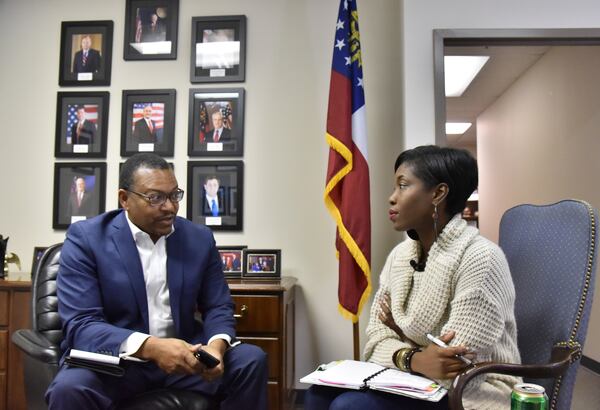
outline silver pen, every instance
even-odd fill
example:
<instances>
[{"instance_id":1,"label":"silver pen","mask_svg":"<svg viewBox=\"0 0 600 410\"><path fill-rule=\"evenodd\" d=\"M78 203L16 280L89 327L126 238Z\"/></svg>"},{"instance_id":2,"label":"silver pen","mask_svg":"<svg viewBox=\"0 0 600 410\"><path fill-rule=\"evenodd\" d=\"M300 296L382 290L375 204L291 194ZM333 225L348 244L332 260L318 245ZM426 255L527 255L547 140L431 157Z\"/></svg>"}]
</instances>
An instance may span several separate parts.
<instances>
[{"instance_id":1,"label":"silver pen","mask_svg":"<svg viewBox=\"0 0 600 410\"><path fill-rule=\"evenodd\" d=\"M449 346L441 340L428 333L426 336L430 341L434 343L438 346L444 348L448 348ZM472 361L462 355L458 354L454 356L456 357L463 362L468 365L472 365Z\"/></svg>"}]
</instances>

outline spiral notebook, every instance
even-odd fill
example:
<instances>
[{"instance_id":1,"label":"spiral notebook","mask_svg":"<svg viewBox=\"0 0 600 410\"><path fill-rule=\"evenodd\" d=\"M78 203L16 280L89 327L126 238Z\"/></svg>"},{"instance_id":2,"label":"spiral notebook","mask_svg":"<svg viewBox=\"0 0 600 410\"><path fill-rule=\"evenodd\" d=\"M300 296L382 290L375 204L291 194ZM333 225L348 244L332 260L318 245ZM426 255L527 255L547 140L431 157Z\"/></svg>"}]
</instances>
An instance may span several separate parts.
<instances>
[{"instance_id":1,"label":"spiral notebook","mask_svg":"<svg viewBox=\"0 0 600 410\"><path fill-rule=\"evenodd\" d=\"M381 366L374 363L350 360L342 360L319 366L315 371L300 379L301 383L322 385L326 386L358 390L365 389L377 390L424 400L437 402L448 392L434 381L424 377Z\"/></svg>"}]
</instances>

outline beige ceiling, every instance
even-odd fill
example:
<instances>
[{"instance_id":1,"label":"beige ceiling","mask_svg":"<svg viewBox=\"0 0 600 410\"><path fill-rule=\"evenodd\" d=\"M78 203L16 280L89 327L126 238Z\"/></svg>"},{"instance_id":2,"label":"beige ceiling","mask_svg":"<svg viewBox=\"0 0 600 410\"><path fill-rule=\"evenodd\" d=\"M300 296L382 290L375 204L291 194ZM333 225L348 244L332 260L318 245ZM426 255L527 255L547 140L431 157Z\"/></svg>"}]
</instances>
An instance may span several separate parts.
<instances>
[{"instance_id":1,"label":"beige ceiling","mask_svg":"<svg viewBox=\"0 0 600 410\"><path fill-rule=\"evenodd\" d=\"M446 117L448 122L470 122L474 125L462 135L448 135L448 144L455 146L476 146L476 118L501 95L540 58L549 50L551 46L488 46L458 47L446 46L444 55L486 55L491 57L461 97L446 97Z\"/></svg>"}]
</instances>

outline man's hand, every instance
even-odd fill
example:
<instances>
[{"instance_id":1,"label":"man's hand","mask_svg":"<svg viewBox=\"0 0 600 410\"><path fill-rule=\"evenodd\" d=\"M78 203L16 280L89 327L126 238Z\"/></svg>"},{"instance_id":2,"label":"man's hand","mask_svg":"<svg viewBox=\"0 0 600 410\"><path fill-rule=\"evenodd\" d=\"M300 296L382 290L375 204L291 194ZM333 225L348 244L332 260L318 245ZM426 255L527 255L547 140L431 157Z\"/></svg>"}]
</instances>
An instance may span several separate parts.
<instances>
[{"instance_id":1,"label":"man's hand","mask_svg":"<svg viewBox=\"0 0 600 410\"><path fill-rule=\"evenodd\" d=\"M172 338L158 338L150 335L145 341L137 352L133 356L143 359L153 361L163 370L167 373L193 374L202 372L204 367L195 357L193 353L197 350L198 346L191 345L183 340Z\"/></svg>"},{"instance_id":2,"label":"man's hand","mask_svg":"<svg viewBox=\"0 0 600 410\"><path fill-rule=\"evenodd\" d=\"M215 339L208 345L199 347L197 348L202 349L213 356L221 362L218 365L211 369L207 368L204 364L200 363L201 369L200 374L202 378L210 382L219 378L223 375L224 371L224 362L223 357L226 350L228 346L227 342L221 339ZM197 349L193 350L196 351Z\"/></svg>"},{"instance_id":3,"label":"man's hand","mask_svg":"<svg viewBox=\"0 0 600 410\"><path fill-rule=\"evenodd\" d=\"M423 351L415 353L412 357L411 362L411 371L420 373L431 379L454 379L458 374L468 366L455 356L460 354L470 359L474 359L476 355L463 346L456 346L445 348L440 347L432 343L426 347ZM450 331L439 338L447 344L455 337L455 331Z\"/></svg>"}]
</instances>

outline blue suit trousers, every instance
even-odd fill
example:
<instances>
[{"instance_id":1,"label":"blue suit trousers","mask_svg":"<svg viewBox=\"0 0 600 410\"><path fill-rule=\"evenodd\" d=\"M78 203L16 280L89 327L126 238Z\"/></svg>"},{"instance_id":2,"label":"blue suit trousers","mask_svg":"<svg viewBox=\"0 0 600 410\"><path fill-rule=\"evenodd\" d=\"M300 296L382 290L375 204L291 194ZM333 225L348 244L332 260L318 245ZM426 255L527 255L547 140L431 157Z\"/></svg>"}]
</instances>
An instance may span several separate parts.
<instances>
[{"instance_id":1,"label":"blue suit trousers","mask_svg":"<svg viewBox=\"0 0 600 410\"><path fill-rule=\"evenodd\" d=\"M228 350L224 357L225 372L221 379L211 382L204 381L199 375L168 375L153 363L125 362L126 371L124 377L116 377L99 373L86 369L63 366L51 384L46 394L49 409L72 410L111 409L121 401L147 391L162 388L186 389L223 399L220 409L250 409L263 410L267 408L267 384L268 374L266 354L258 347L248 344L242 344Z\"/></svg>"}]
</instances>

